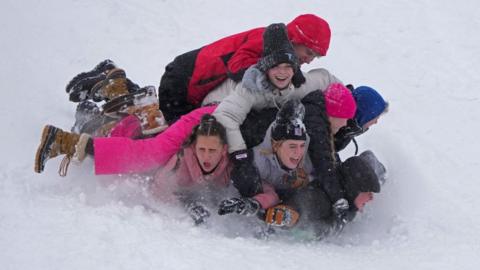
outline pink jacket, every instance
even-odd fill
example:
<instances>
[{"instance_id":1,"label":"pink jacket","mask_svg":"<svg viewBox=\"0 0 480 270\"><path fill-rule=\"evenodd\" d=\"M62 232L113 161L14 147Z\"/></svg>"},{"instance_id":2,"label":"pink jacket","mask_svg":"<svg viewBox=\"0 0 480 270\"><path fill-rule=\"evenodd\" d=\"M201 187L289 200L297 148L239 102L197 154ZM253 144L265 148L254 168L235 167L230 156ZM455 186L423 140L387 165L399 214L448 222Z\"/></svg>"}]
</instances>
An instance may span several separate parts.
<instances>
[{"instance_id":1,"label":"pink jacket","mask_svg":"<svg viewBox=\"0 0 480 270\"><path fill-rule=\"evenodd\" d=\"M169 193L180 188L189 188L209 184L213 184L213 186L222 188L228 186L230 181L230 174L231 168L227 152L225 151L222 159L213 172L207 175L204 175L196 157L192 146L185 148L177 154L170 158L166 165L155 174L154 181L152 187L152 193L159 197L167 191Z\"/></svg>"},{"instance_id":2,"label":"pink jacket","mask_svg":"<svg viewBox=\"0 0 480 270\"><path fill-rule=\"evenodd\" d=\"M153 138L135 140L124 137L94 138L94 151L95 173L99 175L102 174L109 174L132 173L146 172L165 165L170 158L180 149L182 144L191 133L194 126L200 123L201 117L205 114L210 114L215 110L216 106L207 106L195 110L183 116L176 122L166 130ZM124 135L128 136L128 129Z\"/></svg>"}]
</instances>

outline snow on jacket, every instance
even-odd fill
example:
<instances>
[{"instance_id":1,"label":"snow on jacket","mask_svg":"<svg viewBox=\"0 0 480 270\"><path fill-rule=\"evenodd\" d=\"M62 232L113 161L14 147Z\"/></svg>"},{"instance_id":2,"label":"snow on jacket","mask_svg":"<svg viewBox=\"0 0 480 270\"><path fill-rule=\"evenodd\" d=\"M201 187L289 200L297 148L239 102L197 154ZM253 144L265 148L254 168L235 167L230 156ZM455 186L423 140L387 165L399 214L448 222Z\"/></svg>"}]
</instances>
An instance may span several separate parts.
<instances>
[{"instance_id":1,"label":"snow on jacket","mask_svg":"<svg viewBox=\"0 0 480 270\"><path fill-rule=\"evenodd\" d=\"M131 173L146 172L164 165L181 147L182 144L190 134L194 126L200 123L201 117L205 114L211 114L217 106L208 106L197 109L186 115L182 116L182 118L163 132L152 138L138 140L122 137L94 138L94 152L95 174L110 174Z\"/></svg>"},{"instance_id":2,"label":"snow on jacket","mask_svg":"<svg viewBox=\"0 0 480 270\"><path fill-rule=\"evenodd\" d=\"M240 150L247 149L239 128L244 121L248 113L252 110L259 111L265 108L280 108L288 99L301 99L312 91L319 90L325 90L331 83L340 82L337 78L324 69L316 69L304 74L307 81L298 88L289 87L283 90L273 89L271 85L267 80L264 73L260 72L255 66L251 66L247 71L241 84L237 84L233 92L225 98L223 100L213 114L220 123L224 125L227 131L227 137L229 144L229 153ZM222 86L231 87L231 84L223 84ZM217 91L226 91L220 87Z\"/></svg>"},{"instance_id":3,"label":"snow on jacket","mask_svg":"<svg viewBox=\"0 0 480 270\"><path fill-rule=\"evenodd\" d=\"M274 197L270 190L267 194L263 193L257 194L256 196L265 196L264 202L270 203L268 205L260 202L264 209L271 207L279 203L280 201L277 191L284 194L296 188L297 187L292 187L292 183L287 182L286 179L291 179L295 170L285 170L285 168L281 166L280 162L275 153L273 153L271 135L271 130L272 124L268 129L263 142L259 145L253 148L254 158L254 162L259 171L263 186L268 185L275 189ZM302 168L308 176L308 181L312 181L314 178L310 175L313 171L313 167L306 150L304 157L298 167ZM308 149L310 139L307 135L307 139L305 145L305 150ZM278 199L275 201L275 197Z\"/></svg>"}]
</instances>

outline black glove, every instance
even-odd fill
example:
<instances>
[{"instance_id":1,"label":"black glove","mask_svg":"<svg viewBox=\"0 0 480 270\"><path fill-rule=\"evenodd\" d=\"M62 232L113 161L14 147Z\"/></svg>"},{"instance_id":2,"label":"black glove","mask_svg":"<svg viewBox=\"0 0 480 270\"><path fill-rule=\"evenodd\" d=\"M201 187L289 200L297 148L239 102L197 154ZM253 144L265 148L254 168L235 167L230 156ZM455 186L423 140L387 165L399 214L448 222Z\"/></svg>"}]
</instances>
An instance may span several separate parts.
<instances>
[{"instance_id":1,"label":"black glove","mask_svg":"<svg viewBox=\"0 0 480 270\"><path fill-rule=\"evenodd\" d=\"M353 84L348 84L344 86L346 86L346 88L348 88L352 93L354 91L355 87L354 88Z\"/></svg>"},{"instance_id":2,"label":"black glove","mask_svg":"<svg viewBox=\"0 0 480 270\"><path fill-rule=\"evenodd\" d=\"M359 126L356 120L352 119L347 120L347 125L343 127L334 135L334 139L335 151L338 152L346 148L349 143L357 136L358 136L362 134L367 130ZM358 150L357 148L356 153Z\"/></svg>"},{"instance_id":3,"label":"black glove","mask_svg":"<svg viewBox=\"0 0 480 270\"><path fill-rule=\"evenodd\" d=\"M197 225L204 223L209 216L210 216L210 212L204 207L198 203L197 202L193 202L187 205L186 204L186 208L187 212L194 221L196 226Z\"/></svg>"},{"instance_id":4,"label":"black glove","mask_svg":"<svg viewBox=\"0 0 480 270\"><path fill-rule=\"evenodd\" d=\"M260 208L260 204L257 200L250 198L232 198L226 199L221 201L219 206L218 213L219 215L223 215L233 213L239 214L247 216L251 216L257 214Z\"/></svg>"},{"instance_id":5,"label":"black glove","mask_svg":"<svg viewBox=\"0 0 480 270\"><path fill-rule=\"evenodd\" d=\"M332 205L332 210L334 215L333 228L334 232L336 233L340 233L343 229L345 225L348 221L347 217L347 213L349 208L349 204L347 200L343 198L342 198L338 200Z\"/></svg>"},{"instance_id":6,"label":"black glove","mask_svg":"<svg viewBox=\"0 0 480 270\"><path fill-rule=\"evenodd\" d=\"M231 160L234 166L231 172L231 179L234 185L242 196L247 197L252 197L257 194L263 192L260 176L258 170L253 162L253 153L251 149L247 150L241 150L234 152L230 155Z\"/></svg>"}]
</instances>

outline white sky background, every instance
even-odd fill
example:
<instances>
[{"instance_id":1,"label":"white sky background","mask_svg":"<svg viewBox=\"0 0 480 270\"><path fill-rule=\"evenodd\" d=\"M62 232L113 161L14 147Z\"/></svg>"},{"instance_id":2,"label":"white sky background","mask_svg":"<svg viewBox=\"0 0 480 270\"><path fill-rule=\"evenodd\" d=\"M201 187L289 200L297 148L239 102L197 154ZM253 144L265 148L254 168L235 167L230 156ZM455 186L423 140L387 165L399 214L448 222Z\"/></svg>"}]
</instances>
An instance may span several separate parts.
<instances>
[{"instance_id":1,"label":"white sky background","mask_svg":"<svg viewBox=\"0 0 480 270\"><path fill-rule=\"evenodd\" d=\"M348 269L477 269L480 264L480 224L478 171L480 100L479 87L480 53L480 5L475 1L287 1L120 1L4 1L0 13L0 83L3 103L0 107L0 118L2 125L0 165L0 264L2 269L223 269L304 269L323 268ZM60 159L48 161L44 175L33 174L33 159L43 125L48 123L69 129L73 122L75 104L70 103L63 87L75 74L89 69L103 59L110 58L127 71L127 75L138 84L158 86L164 68L176 55L199 47L227 35L276 22L287 22L302 13L314 13L326 19L332 28L332 42L327 56L303 67L304 72L316 67L325 67L346 83L371 86L379 90L391 104L390 112L375 126L358 140L361 150L371 149L384 161L389 172L389 179L383 190L340 239L312 244L294 243L284 240L264 242L244 235L234 237L233 228L196 228L178 207L159 205L159 213L150 213L140 206L142 194L135 178L94 177L91 160L80 166L71 165L68 178L60 178L56 173ZM350 147L343 155L352 154Z\"/></svg>"}]
</instances>

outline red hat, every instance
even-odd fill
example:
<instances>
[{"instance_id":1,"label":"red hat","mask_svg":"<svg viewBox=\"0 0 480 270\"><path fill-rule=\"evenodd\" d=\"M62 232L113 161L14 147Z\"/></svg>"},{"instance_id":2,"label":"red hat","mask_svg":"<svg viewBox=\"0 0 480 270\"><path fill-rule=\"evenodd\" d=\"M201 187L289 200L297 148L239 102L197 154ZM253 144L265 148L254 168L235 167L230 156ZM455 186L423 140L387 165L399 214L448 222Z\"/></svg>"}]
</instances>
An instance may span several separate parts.
<instances>
[{"instance_id":1,"label":"red hat","mask_svg":"<svg viewBox=\"0 0 480 270\"><path fill-rule=\"evenodd\" d=\"M355 116L356 108L356 103L350 90L342 84L338 83L333 83L328 86L324 93L325 99L326 110L328 115L332 117L342 118L346 119L350 119Z\"/></svg>"},{"instance_id":2,"label":"red hat","mask_svg":"<svg viewBox=\"0 0 480 270\"><path fill-rule=\"evenodd\" d=\"M305 14L297 17L291 22L287 26L287 30L289 38L292 43L301 44L313 50L321 56L325 56L329 47L331 33L329 25L326 21L319 17L315 15L311 14Z\"/></svg>"}]
</instances>

